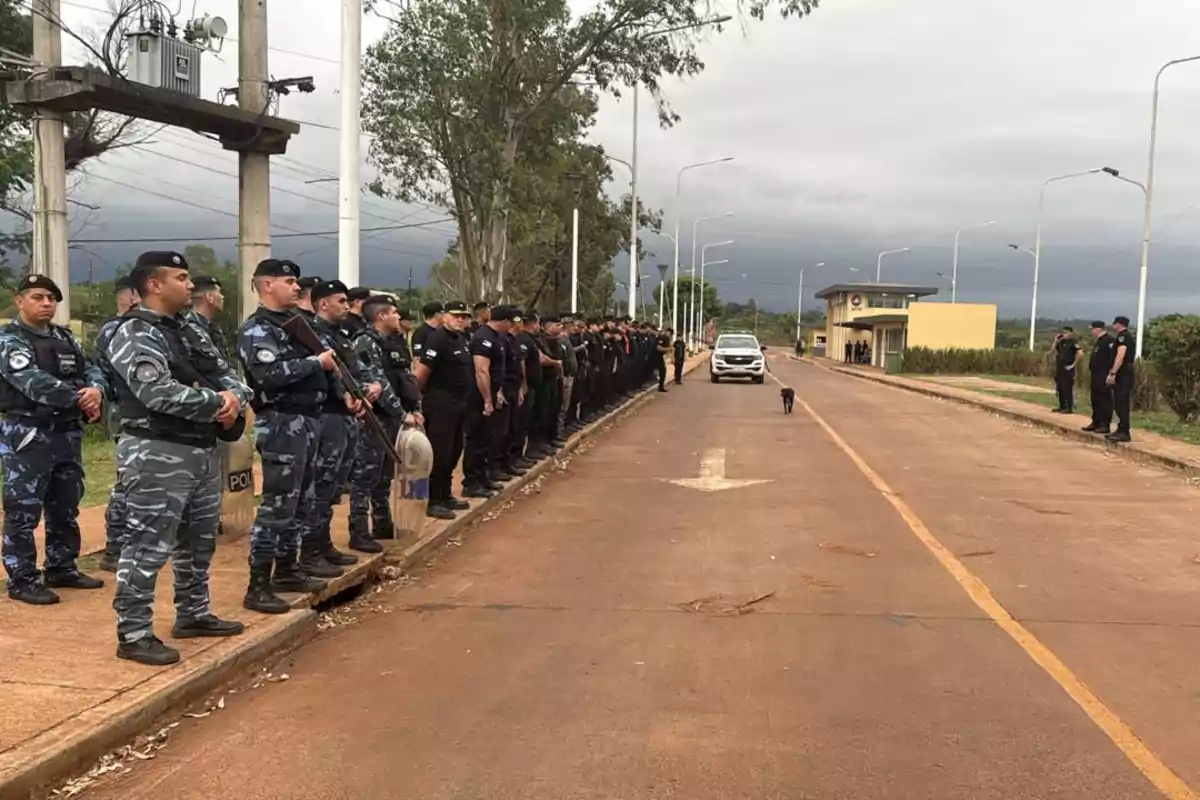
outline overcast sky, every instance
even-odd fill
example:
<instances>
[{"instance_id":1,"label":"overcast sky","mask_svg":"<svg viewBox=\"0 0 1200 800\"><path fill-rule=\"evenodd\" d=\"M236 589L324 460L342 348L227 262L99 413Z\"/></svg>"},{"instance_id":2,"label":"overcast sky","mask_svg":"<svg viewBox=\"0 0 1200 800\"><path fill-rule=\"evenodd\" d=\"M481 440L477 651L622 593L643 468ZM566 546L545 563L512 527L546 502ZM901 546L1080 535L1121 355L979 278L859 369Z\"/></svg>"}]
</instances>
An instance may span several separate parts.
<instances>
[{"instance_id":1,"label":"overcast sky","mask_svg":"<svg viewBox=\"0 0 1200 800\"><path fill-rule=\"evenodd\" d=\"M701 222L699 242L736 240L708 256L732 261L712 269L724 298L755 298L771 309L794 308L798 270L806 264L806 303L822 283L873 278L880 249L912 248L884 260L884 279L938 285L937 270L950 274L955 227L996 220L996 225L963 233L959 267L959 300L998 303L1003 316L1029 315L1033 259L1006 244L1033 248L1039 187L1047 177L1110 165L1136 181L1145 181L1151 92L1155 71L1166 60L1200 54L1200 0L1161 0L1137 4L1107 0L823 0L820 10L803 21L749 23L713 37L701 50L707 70L693 81L668 83L669 98L684 120L672 130L660 130L644 93L639 144L639 194L643 202L665 210L668 230L682 219L682 268L691 266L691 224L697 216L733 211L735 217ZM1104 316L1135 311L1143 198L1140 189L1102 174L1052 184L1046 195L1039 311L1045 315ZM1195 233L1200 226L1200 68L1199 64L1174 67L1163 79L1148 312L1200 311ZM275 77L314 75L317 93L284 97L281 113L294 119L337 127L339 4L330 0L278 0L270 4L270 40L272 49L269 68ZM236 178L236 157L192 135L172 130L148 148L107 159L94 173L236 214ZM337 229L336 183L303 183L337 174L337 130L306 126L273 171L272 219L279 225L304 231ZM93 179L78 194L103 207L81 238L233 236L235 219ZM411 266L418 284L448 243L453 226L442 224L418 231L393 232L364 241L363 279L383 284L403 283ZM628 93L621 101L606 101L592 139L621 159L631 156L632 112ZM314 272L334 273L337 248L334 239L276 239L275 254L296 257ZM363 226L439 219L437 212L374 199L364 204ZM236 44L228 42L221 61L205 58L204 96L236 83ZM671 242L648 235L644 274L671 260ZM675 175L684 164L729 156L736 161L686 173L680 205L675 202ZM235 0L200 0L197 9L224 16L237 36ZM83 26L101 19L74 1L63 0L67 22ZM126 260L134 247L89 245L110 261ZM613 194L628 192L628 171L617 167ZM377 39L383 24L368 18L364 40ZM306 193L325 202L307 200L281 191ZM621 255L614 267L625 274L628 261Z\"/></svg>"}]
</instances>

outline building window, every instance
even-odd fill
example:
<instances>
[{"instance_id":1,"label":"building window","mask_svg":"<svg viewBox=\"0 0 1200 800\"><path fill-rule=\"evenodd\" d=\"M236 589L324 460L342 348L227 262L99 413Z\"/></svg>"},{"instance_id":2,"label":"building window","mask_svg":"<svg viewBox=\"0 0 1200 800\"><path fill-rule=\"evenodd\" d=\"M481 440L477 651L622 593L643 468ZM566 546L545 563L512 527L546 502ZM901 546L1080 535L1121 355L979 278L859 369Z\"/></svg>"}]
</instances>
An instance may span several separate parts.
<instances>
[{"instance_id":1,"label":"building window","mask_svg":"<svg viewBox=\"0 0 1200 800\"><path fill-rule=\"evenodd\" d=\"M871 296L868 300L868 305L870 308L891 309L902 309L907 308L907 299L901 296Z\"/></svg>"}]
</instances>

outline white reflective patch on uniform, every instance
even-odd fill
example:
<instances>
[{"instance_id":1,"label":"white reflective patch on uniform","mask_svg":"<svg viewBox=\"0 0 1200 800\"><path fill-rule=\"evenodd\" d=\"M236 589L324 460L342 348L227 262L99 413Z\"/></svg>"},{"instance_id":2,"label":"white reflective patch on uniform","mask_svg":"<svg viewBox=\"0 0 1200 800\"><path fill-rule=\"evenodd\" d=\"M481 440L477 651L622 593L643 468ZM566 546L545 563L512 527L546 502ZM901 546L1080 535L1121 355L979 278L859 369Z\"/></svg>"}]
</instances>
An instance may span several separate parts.
<instances>
[{"instance_id":1,"label":"white reflective patch on uniform","mask_svg":"<svg viewBox=\"0 0 1200 800\"><path fill-rule=\"evenodd\" d=\"M11 354L9 358L9 366L12 370L17 371L24 369L31 363L31 357L25 352L18 351Z\"/></svg>"},{"instance_id":2,"label":"white reflective patch on uniform","mask_svg":"<svg viewBox=\"0 0 1200 800\"><path fill-rule=\"evenodd\" d=\"M492 342L489 340L484 339L483 341L482 339L482 344L486 347L492 347Z\"/></svg>"},{"instance_id":3,"label":"white reflective patch on uniform","mask_svg":"<svg viewBox=\"0 0 1200 800\"><path fill-rule=\"evenodd\" d=\"M157 364L148 361L139 362L135 367L134 372L134 378L138 381L144 383L153 383L158 381L161 376L162 372Z\"/></svg>"},{"instance_id":4,"label":"white reflective patch on uniform","mask_svg":"<svg viewBox=\"0 0 1200 800\"><path fill-rule=\"evenodd\" d=\"M452 355L456 355L455 356L459 355L464 351L461 349L452 352Z\"/></svg>"},{"instance_id":5,"label":"white reflective patch on uniform","mask_svg":"<svg viewBox=\"0 0 1200 800\"><path fill-rule=\"evenodd\" d=\"M427 350L426 352L428 356L428 357L433 358L437 356L437 352L433 350Z\"/></svg>"},{"instance_id":6,"label":"white reflective patch on uniform","mask_svg":"<svg viewBox=\"0 0 1200 800\"><path fill-rule=\"evenodd\" d=\"M257 360L261 363L273 363L277 357L273 351L266 349L259 349L256 353Z\"/></svg>"}]
</instances>

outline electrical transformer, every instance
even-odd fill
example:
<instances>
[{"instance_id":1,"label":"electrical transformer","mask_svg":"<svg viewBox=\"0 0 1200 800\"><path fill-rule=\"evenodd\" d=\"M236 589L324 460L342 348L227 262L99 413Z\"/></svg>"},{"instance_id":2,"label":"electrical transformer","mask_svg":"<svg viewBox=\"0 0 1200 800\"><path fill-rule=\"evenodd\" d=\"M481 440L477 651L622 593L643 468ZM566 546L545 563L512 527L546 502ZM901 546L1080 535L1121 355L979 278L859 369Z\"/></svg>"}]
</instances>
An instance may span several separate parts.
<instances>
[{"instance_id":1,"label":"electrical transformer","mask_svg":"<svg viewBox=\"0 0 1200 800\"><path fill-rule=\"evenodd\" d=\"M129 46L128 75L130 80L153 87L165 89L196 97L201 96L201 82L200 73L202 49L186 41L167 36L153 30L127 34Z\"/></svg>"}]
</instances>

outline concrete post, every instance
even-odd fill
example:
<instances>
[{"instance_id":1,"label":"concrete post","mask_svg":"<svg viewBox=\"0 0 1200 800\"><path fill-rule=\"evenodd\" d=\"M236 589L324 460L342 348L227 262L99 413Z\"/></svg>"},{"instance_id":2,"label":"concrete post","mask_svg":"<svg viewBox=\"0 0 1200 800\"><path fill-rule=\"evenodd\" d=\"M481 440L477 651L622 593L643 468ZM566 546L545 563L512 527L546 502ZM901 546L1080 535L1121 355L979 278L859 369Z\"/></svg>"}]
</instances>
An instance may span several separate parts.
<instances>
[{"instance_id":1,"label":"concrete post","mask_svg":"<svg viewBox=\"0 0 1200 800\"><path fill-rule=\"evenodd\" d=\"M34 121L35 171L35 193L33 244L34 249L33 270L48 275L61 289L63 297L53 322L66 326L70 322L68 230L67 225L64 126L61 113L38 107ZM61 29L57 23L61 12L59 0L33 0L33 60L43 67L52 67L62 64ZM38 80L50 77L39 69Z\"/></svg>"},{"instance_id":2,"label":"concrete post","mask_svg":"<svg viewBox=\"0 0 1200 800\"><path fill-rule=\"evenodd\" d=\"M253 272L259 261L270 257L270 174L269 155L244 150L239 153L239 259L240 319L246 319L258 305L253 290ZM268 102L267 25L266 0L239 0L239 107L264 114Z\"/></svg>"}]
</instances>

